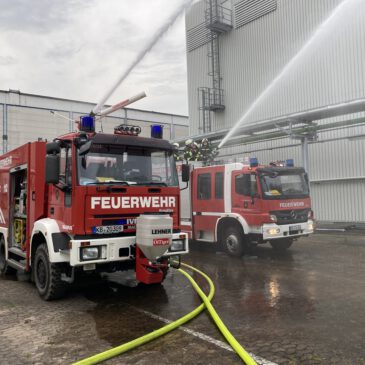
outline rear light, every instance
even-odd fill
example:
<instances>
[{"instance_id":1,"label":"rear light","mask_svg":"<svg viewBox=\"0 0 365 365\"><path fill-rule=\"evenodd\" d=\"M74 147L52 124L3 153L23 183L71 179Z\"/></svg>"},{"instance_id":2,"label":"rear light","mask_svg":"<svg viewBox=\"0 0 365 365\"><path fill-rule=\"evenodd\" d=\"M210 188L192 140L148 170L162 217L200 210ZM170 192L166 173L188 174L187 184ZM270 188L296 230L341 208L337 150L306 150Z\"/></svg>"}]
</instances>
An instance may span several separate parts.
<instances>
[{"instance_id":1,"label":"rear light","mask_svg":"<svg viewBox=\"0 0 365 365\"><path fill-rule=\"evenodd\" d=\"M308 219L313 219L314 217L314 212L311 210L309 210L308 213Z\"/></svg>"}]
</instances>

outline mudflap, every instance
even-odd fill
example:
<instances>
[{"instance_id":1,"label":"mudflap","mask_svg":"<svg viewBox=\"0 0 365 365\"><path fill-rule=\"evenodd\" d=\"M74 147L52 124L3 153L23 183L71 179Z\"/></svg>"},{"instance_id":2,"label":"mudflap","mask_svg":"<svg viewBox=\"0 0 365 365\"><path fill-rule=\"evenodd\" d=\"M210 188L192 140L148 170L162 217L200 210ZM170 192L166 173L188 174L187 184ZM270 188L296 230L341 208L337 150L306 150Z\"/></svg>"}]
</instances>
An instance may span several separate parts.
<instances>
[{"instance_id":1,"label":"mudflap","mask_svg":"<svg viewBox=\"0 0 365 365\"><path fill-rule=\"evenodd\" d=\"M136 269L135 267L137 281L146 284L153 284L160 283L164 280L165 276L165 272L167 271L168 267L167 260L165 259L160 263L156 264L152 264L150 260L145 257L143 253L137 245L136 250Z\"/></svg>"}]
</instances>

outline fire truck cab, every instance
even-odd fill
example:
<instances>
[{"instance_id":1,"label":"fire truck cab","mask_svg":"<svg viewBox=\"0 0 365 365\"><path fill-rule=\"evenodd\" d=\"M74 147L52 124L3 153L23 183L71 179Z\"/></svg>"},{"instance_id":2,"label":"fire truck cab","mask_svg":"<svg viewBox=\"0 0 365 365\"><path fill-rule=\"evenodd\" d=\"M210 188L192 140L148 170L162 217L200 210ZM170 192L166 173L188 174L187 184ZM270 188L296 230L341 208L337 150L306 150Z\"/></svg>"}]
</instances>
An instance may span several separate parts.
<instances>
[{"instance_id":1,"label":"fire truck cab","mask_svg":"<svg viewBox=\"0 0 365 365\"><path fill-rule=\"evenodd\" d=\"M29 272L42 298L48 300L62 296L68 283L73 282L76 271L98 272L112 272L118 270L135 270L137 281L149 284L162 282L168 270L168 256L188 253L188 237L180 231L180 193L172 146L168 141L154 138L142 138L137 135L138 127L119 126L113 134L95 133L89 125L93 120L85 119L79 131L62 136L49 143L42 141L28 143L0 157L0 273L18 270Z\"/></svg>"},{"instance_id":2,"label":"fire truck cab","mask_svg":"<svg viewBox=\"0 0 365 365\"><path fill-rule=\"evenodd\" d=\"M230 255L239 256L246 252L250 246L270 242L273 248L279 250L284 250L290 247L294 240L313 233L314 227L313 215L309 193L308 177L303 168L294 167L291 159L285 164L277 164L273 166L263 166L258 164L257 159L250 159L250 164L234 163L223 165L191 168L189 187L184 192L186 197L182 196L182 227L191 239L204 242L218 242ZM185 177L184 182L189 179Z\"/></svg>"}]
</instances>

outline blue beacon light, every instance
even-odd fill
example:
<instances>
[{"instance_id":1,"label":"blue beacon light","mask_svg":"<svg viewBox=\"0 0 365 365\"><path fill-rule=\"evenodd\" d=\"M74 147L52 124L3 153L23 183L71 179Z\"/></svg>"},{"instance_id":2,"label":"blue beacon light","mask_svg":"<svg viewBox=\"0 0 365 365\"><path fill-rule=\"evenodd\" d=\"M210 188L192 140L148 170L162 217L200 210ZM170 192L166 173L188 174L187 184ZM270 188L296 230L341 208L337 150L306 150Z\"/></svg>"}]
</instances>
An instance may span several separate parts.
<instances>
[{"instance_id":1,"label":"blue beacon light","mask_svg":"<svg viewBox=\"0 0 365 365\"><path fill-rule=\"evenodd\" d=\"M250 168L251 167L257 167L259 163L258 164L258 159L255 157L253 157L249 159Z\"/></svg>"},{"instance_id":2,"label":"blue beacon light","mask_svg":"<svg viewBox=\"0 0 365 365\"><path fill-rule=\"evenodd\" d=\"M80 118L80 131L89 132L95 132L95 118L91 116L83 116L81 117Z\"/></svg>"},{"instance_id":3,"label":"blue beacon light","mask_svg":"<svg viewBox=\"0 0 365 365\"><path fill-rule=\"evenodd\" d=\"M161 125L151 125L151 137L153 138L162 139L163 137L163 126Z\"/></svg>"},{"instance_id":4,"label":"blue beacon light","mask_svg":"<svg viewBox=\"0 0 365 365\"><path fill-rule=\"evenodd\" d=\"M285 162L286 166L289 167L294 167L294 159L287 159Z\"/></svg>"}]
</instances>

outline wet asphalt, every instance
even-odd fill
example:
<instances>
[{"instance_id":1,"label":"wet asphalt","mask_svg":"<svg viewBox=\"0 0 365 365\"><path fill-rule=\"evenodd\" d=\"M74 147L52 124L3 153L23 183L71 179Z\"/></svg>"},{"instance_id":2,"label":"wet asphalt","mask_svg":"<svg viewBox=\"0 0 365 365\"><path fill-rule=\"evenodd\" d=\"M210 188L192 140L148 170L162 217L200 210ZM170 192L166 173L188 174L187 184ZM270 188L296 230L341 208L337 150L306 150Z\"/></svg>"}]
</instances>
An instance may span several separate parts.
<instances>
[{"instance_id":1,"label":"wet asphalt","mask_svg":"<svg viewBox=\"0 0 365 365\"><path fill-rule=\"evenodd\" d=\"M214 282L216 290L213 304L227 326L243 346L252 353L277 364L365 364L365 235L343 233L339 234L319 234L297 241L288 252L279 255L268 246L262 246L242 258L232 258L206 244L192 244L191 253L183 260L208 274ZM65 364L121 344L161 327L164 320L174 320L184 315L199 305L200 300L185 277L175 270L171 269L163 285L151 286L138 285L135 281L133 272L111 274L102 278L93 276L79 281L64 300L47 303L41 301L30 283L10 277L0 279L0 348L1 364ZM236 355L225 348L224 340L208 315L204 313L185 326L190 332L178 330L142 347L107 362L107 364L237 364L241 363ZM207 283L198 274L192 274L196 281L207 291Z\"/></svg>"}]
</instances>

